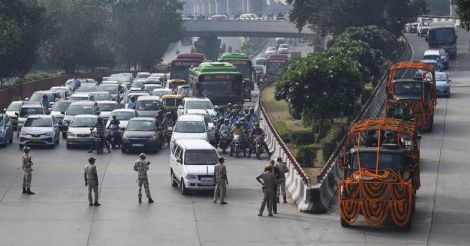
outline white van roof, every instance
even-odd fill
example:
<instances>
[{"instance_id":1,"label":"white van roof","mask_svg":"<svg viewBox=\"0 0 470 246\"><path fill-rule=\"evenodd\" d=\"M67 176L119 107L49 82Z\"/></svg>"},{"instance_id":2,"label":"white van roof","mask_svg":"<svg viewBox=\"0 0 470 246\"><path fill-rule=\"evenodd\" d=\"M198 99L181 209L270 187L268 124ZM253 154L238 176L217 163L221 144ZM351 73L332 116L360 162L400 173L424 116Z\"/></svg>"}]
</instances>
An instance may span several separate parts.
<instances>
[{"instance_id":1,"label":"white van roof","mask_svg":"<svg viewBox=\"0 0 470 246\"><path fill-rule=\"evenodd\" d=\"M180 146L184 149L188 149L205 150L215 150L215 149L210 143L205 140L201 139L179 139L181 140L176 140L176 144Z\"/></svg>"},{"instance_id":2,"label":"white van roof","mask_svg":"<svg viewBox=\"0 0 470 246\"><path fill-rule=\"evenodd\" d=\"M431 50L427 50L424 52L424 56L434 55L439 56L440 54L439 50L435 49L429 49Z\"/></svg>"},{"instance_id":3,"label":"white van roof","mask_svg":"<svg viewBox=\"0 0 470 246\"><path fill-rule=\"evenodd\" d=\"M192 114L185 114L180 116L179 116L177 121L204 121L204 116L200 115Z\"/></svg>"}]
</instances>

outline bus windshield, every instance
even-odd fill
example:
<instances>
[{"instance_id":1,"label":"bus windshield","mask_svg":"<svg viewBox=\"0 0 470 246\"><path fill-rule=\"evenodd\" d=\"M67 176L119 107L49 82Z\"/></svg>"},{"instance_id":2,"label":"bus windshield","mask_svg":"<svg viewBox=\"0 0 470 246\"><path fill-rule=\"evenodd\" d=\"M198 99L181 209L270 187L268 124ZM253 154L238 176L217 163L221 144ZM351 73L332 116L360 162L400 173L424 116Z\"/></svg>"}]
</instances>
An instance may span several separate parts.
<instances>
[{"instance_id":1,"label":"bus windshield","mask_svg":"<svg viewBox=\"0 0 470 246\"><path fill-rule=\"evenodd\" d=\"M189 68L192 66L197 66L203 61L197 60L188 60L184 61L180 60L174 60L171 65L170 75L170 79L182 79L187 81L189 76Z\"/></svg>"},{"instance_id":2,"label":"bus windshield","mask_svg":"<svg viewBox=\"0 0 470 246\"><path fill-rule=\"evenodd\" d=\"M428 41L430 45L439 45L452 44L456 43L456 40L455 31L453 27L450 27L446 28L440 28L430 29L428 36Z\"/></svg>"},{"instance_id":3,"label":"bus windshield","mask_svg":"<svg viewBox=\"0 0 470 246\"><path fill-rule=\"evenodd\" d=\"M200 77L197 89L199 96L204 96L210 98L214 96L222 96L239 95L241 92L241 86L242 80L241 76L227 75L202 75Z\"/></svg>"},{"instance_id":4,"label":"bus windshield","mask_svg":"<svg viewBox=\"0 0 470 246\"><path fill-rule=\"evenodd\" d=\"M270 76L277 76L279 75L281 71L281 67L284 62L271 62L269 60L266 66L266 73Z\"/></svg>"}]
</instances>

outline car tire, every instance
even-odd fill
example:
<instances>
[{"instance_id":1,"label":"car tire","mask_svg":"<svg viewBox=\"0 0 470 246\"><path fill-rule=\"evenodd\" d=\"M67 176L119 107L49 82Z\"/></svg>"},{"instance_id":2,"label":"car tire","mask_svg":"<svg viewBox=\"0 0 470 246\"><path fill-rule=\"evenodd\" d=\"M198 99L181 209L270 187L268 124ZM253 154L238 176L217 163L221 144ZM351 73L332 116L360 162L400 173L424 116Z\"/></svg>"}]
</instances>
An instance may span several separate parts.
<instances>
[{"instance_id":1,"label":"car tire","mask_svg":"<svg viewBox=\"0 0 470 246\"><path fill-rule=\"evenodd\" d=\"M170 176L170 182L172 187L177 187L178 185L177 181L176 181L172 170L171 169Z\"/></svg>"},{"instance_id":2,"label":"car tire","mask_svg":"<svg viewBox=\"0 0 470 246\"><path fill-rule=\"evenodd\" d=\"M181 193L184 195L187 195L188 193L188 189L186 187L183 179L181 179L180 186Z\"/></svg>"},{"instance_id":3,"label":"car tire","mask_svg":"<svg viewBox=\"0 0 470 246\"><path fill-rule=\"evenodd\" d=\"M121 146L121 151L122 153L126 153L126 149L122 147Z\"/></svg>"}]
</instances>

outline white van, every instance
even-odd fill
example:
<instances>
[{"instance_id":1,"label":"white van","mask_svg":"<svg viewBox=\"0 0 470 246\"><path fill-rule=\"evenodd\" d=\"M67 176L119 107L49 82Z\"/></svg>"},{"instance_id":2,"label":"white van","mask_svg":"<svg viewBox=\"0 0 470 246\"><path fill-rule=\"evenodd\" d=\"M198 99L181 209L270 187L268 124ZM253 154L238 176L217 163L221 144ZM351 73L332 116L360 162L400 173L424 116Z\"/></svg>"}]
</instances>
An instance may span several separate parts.
<instances>
[{"instance_id":1,"label":"white van","mask_svg":"<svg viewBox=\"0 0 470 246\"><path fill-rule=\"evenodd\" d=\"M180 139L182 140L177 140L171 149L170 158L170 175L171 185L174 187L179 187L183 195L187 194L189 190L212 190L216 187L213 178L214 172L214 168L218 161L219 156L215 148L205 140L195 139Z\"/></svg>"},{"instance_id":2,"label":"white van","mask_svg":"<svg viewBox=\"0 0 470 246\"><path fill-rule=\"evenodd\" d=\"M205 121L204 116L200 115L184 114L186 115L179 116L177 121L174 127L172 135L170 142L170 148L173 148L174 144L177 140L184 139L201 139L209 142L208 135L208 126Z\"/></svg>"}]
</instances>

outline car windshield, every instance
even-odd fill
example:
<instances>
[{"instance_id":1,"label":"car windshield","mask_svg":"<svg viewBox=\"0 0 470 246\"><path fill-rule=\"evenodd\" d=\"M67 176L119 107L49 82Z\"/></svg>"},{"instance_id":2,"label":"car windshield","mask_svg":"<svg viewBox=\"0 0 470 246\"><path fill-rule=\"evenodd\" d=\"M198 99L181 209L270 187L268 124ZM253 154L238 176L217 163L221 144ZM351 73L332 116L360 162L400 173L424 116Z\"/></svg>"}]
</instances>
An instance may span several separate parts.
<instances>
[{"instance_id":1,"label":"car windshield","mask_svg":"<svg viewBox=\"0 0 470 246\"><path fill-rule=\"evenodd\" d=\"M138 101L136 109L142 111L153 111L160 110L161 108L161 102L156 100L141 100L143 101Z\"/></svg>"},{"instance_id":2,"label":"car windshield","mask_svg":"<svg viewBox=\"0 0 470 246\"><path fill-rule=\"evenodd\" d=\"M90 97L92 96L94 100L111 100L112 98L110 94L104 93L94 93L90 95Z\"/></svg>"},{"instance_id":3,"label":"car windshield","mask_svg":"<svg viewBox=\"0 0 470 246\"><path fill-rule=\"evenodd\" d=\"M53 111L65 112L71 103L72 102L68 102L60 101L58 102L57 102L53 105L52 110Z\"/></svg>"},{"instance_id":4,"label":"car windshield","mask_svg":"<svg viewBox=\"0 0 470 246\"><path fill-rule=\"evenodd\" d=\"M29 116L30 115L40 114L40 115L44 114L43 108L41 107L36 107L32 108L21 108L19 116L22 118L25 118Z\"/></svg>"},{"instance_id":5,"label":"car windshield","mask_svg":"<svg viewBox=\"0 0 470 246\"><path fill-rule=\"evenodd\" d=\"M97 91L105 91L110 93L111 94L117 94L118 92L118 86L116 85L100 85L99 87L98 85Z\"/></svg>"},{"instance_id":6,"label":"car windshield","mask_svg":"<svg viewBox=\"0 0 470 246\"><path fill-rule=\"evenodd\" d=\"M143 87L144 83L144 81L134 81L132 85L132 87L141 88Z\"/></svg>"},{"instance_id":7,"label":"car windshield","mask_svg":"<svg viewBox=\"0 0 470 246\"><path fill-rule=\"evenodd\" d=\"M87 84L82 83L80 87L75 91L80 92L91 92L96 90L96 85L91 83L85 83Z\"/></svg>"},{"instance_id":8,"label":"car windshield","mask_svg":"<svg viewBox=\"0 0 470 246\"><path fill-rule=\"evenodd\" d=\"M175 128L175 132L182 133L203 133L206 131L205 126L205 122L203 121L178 121L176 124Z\"/></svg>"},{"instance_id":9,"label":"car windshield","mask_svg":"<svg viewBox=\"0 0 470 246\"><path fill-rule=\"evenodd\" d=\"M211 102L209 101L187 101L186 104L186 108L189 109L212 109L214 108Z\"/></svg>"},{"instance_id":10,"label":"car windshield","mask_svg":"<svg viewBox=\"0 0 470 246\"><path fill-rule=\"evenodd\" d=\"M184 161L185 165L214 165L218 163L218 158L217 154L215 150L209 150L186 150L185 153L185 159Z\"/></svg>"},{"instance_id":11,"label":"car windshield","mask_svg":"<svg viewBox=\"0 0 470 246\"><path fill-rule=\"evenodd\" d=\"M421 97L423 92L422 87L423 82L395 82L394 85L395 94L400 97L416 97L420 98Z\"/></svg>"},{"instance_id":12,"label":"car windshield","mask_svg":"<svg viewBox=\"0 0 470 246\"><path fill-rule=\"evenodd\" d=\"M119 120L129 120L134 117L134 113L132 112L113 112L112 116L116 116L116 119Z\"/></svg>"},{"instance_id":13,"label":"car windshield","mask_svg":"<svg viewBox=\"0 0 470 246\"><path fill-rule=\"evenodd\" d=\"M399 170L403 169L401 155L400 153L380 153L379 158L379 170L391 169L395 170ZM357 170L359 167L358 163L360 163L362 168L374 170L376 169L377 154L374 150L374 152L361 152L359 156L359 161L356 153L352 155L352 162L353 164L352 169Z\"/></svg>"},{"instance_id":14,"label":"car windshield","mask_svg":"<svg viewBox=\"0 0 470 246\"><path fill-rule=\"evenodd\" d=\"M52 125L52 120L48 118L28 118L24 124L24 127L51 127Z\"/></svg>"},{"instance_id":15,"label":"car windshield","mask_svg":"<svg viewBox=\"0 0 470 246\"><path fill-rule=\"evenodd\" d=\"M118 108L118 104L116 103L102 103L100 104L99 102L98 107L100 111L112 111Z\"/></svg>"},{"instance_id":16,"label":"car windshield","mask_svg":"<svg viewBox=\"0 0 470 246\"><path fill-rule=\"evenodd\" d=\"M156 126L154 121L146 120L133 120L128 123L128 125L126 129L126 131L154 131L156 130Z\"/></svg>"},{"instance_id":17,"label":"car windshield","mask_svg":"<svg viewBox=\"0 0 470 246\"><path fill-rule=\"evenodd\" d=\"M435 74L436 78L436 81L446 81L447 79L447 78L446 74L437 73Z\"/></svg>"},{"instance_id":18,"label":"car windshield","mask_svg":"<svg viewBox=\"0 0 470 246\"><path fill-rule=\"evenodd\" d=\"M46 95L48 97L49 101L54 101L53 98L52 94L44 93L35 92L32 96L31 95L30 101L41 101L43 100L43 96Z\"/></svg>"},{"instance_id":19,"label":"car windshield","mask_svg":"<svg viewBox=\"0 0 470 246\"><path fill-rule=\"evenodd\" d=\"M18 111L21 105L21 102L12 102L7 109L7 111Z\"/></svg>"},{"instance_id":20,"label":"car windshield","mask_svg":"<svg viewBox=\"0 0 470 246\"><path fill-rule=\"evenodd\" d=\"M95 126L97 122L97 118L91 117L77 117L73 119L69 126L72 127L90 127L90 128Z\"/></svg>"},{"instance_id":21,"label":"car windshield","mask_svg":"<svg viewBox=\"0 0 470 246\"><path fill-rule=\"evenodd\" d=\"M88 114L95 114L94 106L88 105L70 105L68 109L67 114L70 115L75 116L73 115Z\"/></svg>"}]
</instances>

